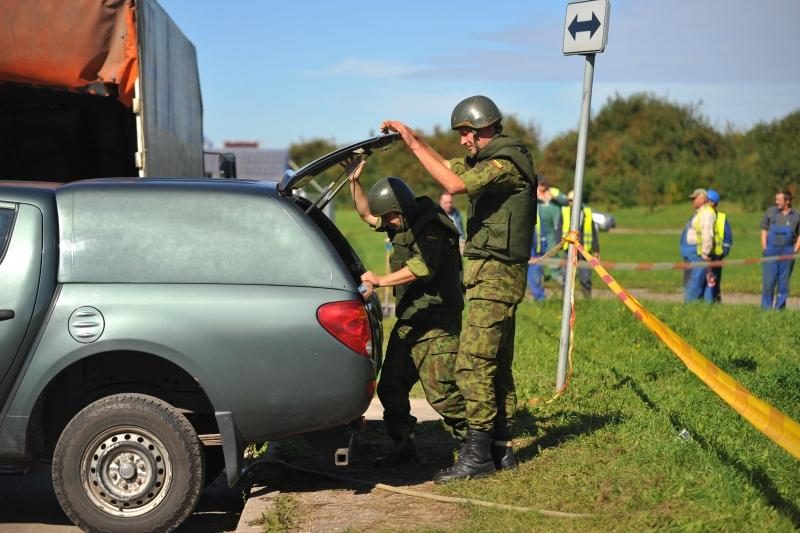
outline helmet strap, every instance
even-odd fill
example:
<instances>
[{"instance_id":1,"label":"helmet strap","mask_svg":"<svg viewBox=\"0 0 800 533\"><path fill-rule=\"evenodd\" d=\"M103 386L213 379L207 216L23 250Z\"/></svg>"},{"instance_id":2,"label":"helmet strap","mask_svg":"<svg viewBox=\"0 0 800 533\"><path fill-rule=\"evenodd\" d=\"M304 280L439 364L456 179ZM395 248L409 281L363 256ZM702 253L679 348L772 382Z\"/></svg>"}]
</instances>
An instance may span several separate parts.
<instances>
[{"instance_id":1,"label":"helmet strap","mask_svg":"<svg viewBox=\"0 0 800 533\"><path fill-rule=\"evenodd\" d=\"M404 232L408 230L409 228L408 220L406 215L402 213L401 213L399 218L400 218L401 223L400 224L400 232Z\"/></svg>"}]
</instances>

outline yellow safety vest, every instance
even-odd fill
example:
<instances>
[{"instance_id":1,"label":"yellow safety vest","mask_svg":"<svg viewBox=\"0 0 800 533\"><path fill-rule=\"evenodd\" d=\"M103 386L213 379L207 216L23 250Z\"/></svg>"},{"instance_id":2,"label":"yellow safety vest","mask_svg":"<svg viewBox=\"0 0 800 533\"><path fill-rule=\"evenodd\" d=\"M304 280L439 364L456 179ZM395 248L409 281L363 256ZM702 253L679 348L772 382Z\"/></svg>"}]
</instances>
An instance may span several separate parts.
<instances>
[{"instance_id":1,"label":"yellow safety vest","mask_svg":"<svg viewBox=\"0 0 800 533\"><path fill-rule=\"evenodd\" d=\"M582 234L583 246L587 252L591 253L593 249L593 230L592 211L590 207L587 206L582 209L584 217L583 223ZM562 208L562 237L566 237L570 230L571 216L571 209L568 205ZM563 246L564 251L568 248L568 243L565 242Z\"/></svg>"},{"instance_id":2,"label":"yellow safety vest","mask_svg":"<svg viewBox=\"0 0 800 533\"><path fill-rule=\"evenodd\" d=\"M535 246L535 251L537 254L541 254L547 251L542 248L542 237L540 217L537 209L536 217L535 234L536 245ZM551 243L548 243L548 246L552 246Z\"/></svg>"},{"instance_id":3,"label":"yellow safety vest","mask_svg":"<svg viewBox=\"0 0 800 533\"><path fill-rule=\"evenodd\" d=\"M713 208L708 204L706 204L698 210L692 221L692 226L695 232L696 238L696 249L697 255L702 255L702 228L700 222L700 218L704 211L709 210L716 216ZM716 243L712 245L712 253L715 253ZM721 238L719 244L721 251L722 245ZM716 236L714 236L715 243L717 242Z\"/></svg>"},{"instance_id":4,"label":"yellow safety vest","mask_svg":"<svg viewBox=\"0 0 800 533\"><path fill-rule=\"evenodd\" d=\"M717 211L716 214L716 218L714 228L714 245L713 252L715 256L722 257L723 253L724 235L726 217L726 213Z\"/></svg>"}]
</instances>

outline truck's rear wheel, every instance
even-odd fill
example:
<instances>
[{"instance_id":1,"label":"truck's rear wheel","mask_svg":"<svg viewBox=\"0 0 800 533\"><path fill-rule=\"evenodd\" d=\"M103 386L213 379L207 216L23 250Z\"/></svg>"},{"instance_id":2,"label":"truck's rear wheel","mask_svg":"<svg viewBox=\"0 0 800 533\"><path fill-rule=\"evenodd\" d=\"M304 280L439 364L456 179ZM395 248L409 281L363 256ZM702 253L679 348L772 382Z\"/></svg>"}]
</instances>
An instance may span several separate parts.
<instances>
[{"instance_id":1,"label":"truck's rear wheel","mask_svg":"<svg viewBox=\"0 0 800 533\"><path fill-rule=\"evenodd\" d=\"M64 511L75 524L85 530L118 532L137 531L170 531L180 525L193 510L203 488L204 466L202 446L194 429L185 417L170 405L157 398L140 394L119 394L96 401L79 412L69 423L59 438L53 457L52 474L55 492Z\"/></svg>"}]
</instances>

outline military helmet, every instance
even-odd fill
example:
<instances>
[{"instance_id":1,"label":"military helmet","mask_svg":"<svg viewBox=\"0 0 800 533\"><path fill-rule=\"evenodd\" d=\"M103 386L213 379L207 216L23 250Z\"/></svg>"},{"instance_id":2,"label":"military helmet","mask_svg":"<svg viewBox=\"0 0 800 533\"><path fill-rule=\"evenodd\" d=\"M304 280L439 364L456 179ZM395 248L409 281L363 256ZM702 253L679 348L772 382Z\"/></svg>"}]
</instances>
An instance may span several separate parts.
<instances>
[{"instance_id":1,"label":"military helmet","mask_svg":"<svg viewBox=\"0 0 800 533\"><path fill-rule=\"evenodd\" d=\"M381 179L371 188L368 194L368 205L371 214L375 216L381 216L393 211L406 215L411 214L416 203L416 197L412 189L399 177L389 176Z\"/></svg>"},{"instance_id":2,"label":"military helmet","mask_svg":"<svg viewBox=\"0 0 800 533\"><path fill-rule=\"evenodd\" d=\"M486 96L476 95L467 98L458 103L453 110L451 117L451 129L456 130L462 127L467 127L475 129L479 129L493 124L500 121L502 117L501 112L493 101Z\"/></svg>"}]
</instances>

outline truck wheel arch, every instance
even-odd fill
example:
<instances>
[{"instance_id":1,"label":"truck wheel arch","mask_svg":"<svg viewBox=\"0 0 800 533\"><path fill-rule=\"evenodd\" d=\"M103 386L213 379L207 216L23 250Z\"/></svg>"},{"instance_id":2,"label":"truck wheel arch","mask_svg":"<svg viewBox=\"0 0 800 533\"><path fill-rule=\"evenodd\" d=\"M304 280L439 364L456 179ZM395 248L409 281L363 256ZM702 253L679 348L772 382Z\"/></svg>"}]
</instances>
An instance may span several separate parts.
<instances>
[{"instance_id":1,"label":"truck wheel arch","mask_svg":"<svg viewBox=\"0 0 800 533\"><path fill-rule=\"evenodd\" d=\"M94 353L71 362L63 368L42 388L31 415L28 433L29 447L36 446L40 454L50 456L61 433L71 418L87 405L101 398L120 393L140 393L154 396L172 405L184 413L196 428L198 434L217 434L214 405L202 385L183 368L169 359L146 352L126 350L111 350Z\"/></svg>"}]
</instances>

